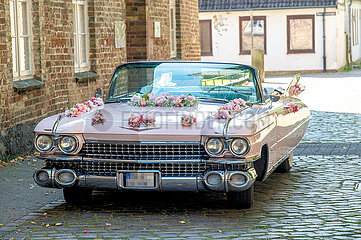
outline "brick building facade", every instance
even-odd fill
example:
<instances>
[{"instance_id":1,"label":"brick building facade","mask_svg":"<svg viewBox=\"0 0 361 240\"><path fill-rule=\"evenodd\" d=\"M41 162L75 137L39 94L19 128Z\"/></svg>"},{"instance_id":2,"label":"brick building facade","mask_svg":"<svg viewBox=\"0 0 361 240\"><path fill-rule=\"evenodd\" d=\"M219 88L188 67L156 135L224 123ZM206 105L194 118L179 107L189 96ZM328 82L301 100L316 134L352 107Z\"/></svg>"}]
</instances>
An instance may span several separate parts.
<instances>
[{"instance_id":1,"label":"brick building facade","mask_svg":"<svg viewBox=\"0 0 361 240\"><path fill-rule=\"evenodd\" d=\"M36 0L0 0L0 155L12 155L32 152L33 130L35 124L44 118L63 111L75 103L84 101L93 95L94 90L99 87L106 89L112 73L116 66L127 61L148 60L168 60L174 56L184 60L200 60L200 49L197 0ZM117 28L117 24L127 26Z\"/></svg>"}]
</instances>

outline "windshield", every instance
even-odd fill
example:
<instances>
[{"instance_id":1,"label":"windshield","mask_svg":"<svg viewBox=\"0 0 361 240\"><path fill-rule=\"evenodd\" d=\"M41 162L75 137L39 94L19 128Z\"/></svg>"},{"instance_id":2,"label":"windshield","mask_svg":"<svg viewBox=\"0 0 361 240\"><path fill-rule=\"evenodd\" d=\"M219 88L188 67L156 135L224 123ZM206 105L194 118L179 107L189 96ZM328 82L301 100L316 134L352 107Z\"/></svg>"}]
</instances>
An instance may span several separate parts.
<instances>
[{"instance_id":1,"label":"windshield","mask_svg":"<svg viewBox=\"0 0 361 240\"><path fill-rule=\"evenodd\" d=\"M168 62L164 63L154 62L145 63L124 64L115 70L106 99L108 101L131 97L134 93L145 94L152 93L156 96L160 96L165 93L176 96L192 94L191 95L200 98L220 99L230 101L237 98L241 98L246 101L252 103L260 102L261 97L258 91L256 80L253 70L245 66L234 64L208 63L180 62Z\"/></svg>"}]
</instances>

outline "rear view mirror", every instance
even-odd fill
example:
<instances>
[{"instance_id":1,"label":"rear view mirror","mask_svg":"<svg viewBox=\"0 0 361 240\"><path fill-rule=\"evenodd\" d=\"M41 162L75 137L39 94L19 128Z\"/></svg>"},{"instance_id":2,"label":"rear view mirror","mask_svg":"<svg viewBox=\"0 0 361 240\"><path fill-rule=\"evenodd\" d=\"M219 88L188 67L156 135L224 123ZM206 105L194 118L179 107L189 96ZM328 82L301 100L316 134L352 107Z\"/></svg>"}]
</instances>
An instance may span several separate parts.
<instances>
[{"instance_id":1,"label":"rear view mirror","mask_svg":"<svg viewBox=\"0 0 361 240\"><path fill-rule=\"evenodd\" d=\"M270 94L270 98L271 102L278 102L280 100L281 96L281 95L280 91L276 90L275 90Z\"/></svg>"}]
</instances>

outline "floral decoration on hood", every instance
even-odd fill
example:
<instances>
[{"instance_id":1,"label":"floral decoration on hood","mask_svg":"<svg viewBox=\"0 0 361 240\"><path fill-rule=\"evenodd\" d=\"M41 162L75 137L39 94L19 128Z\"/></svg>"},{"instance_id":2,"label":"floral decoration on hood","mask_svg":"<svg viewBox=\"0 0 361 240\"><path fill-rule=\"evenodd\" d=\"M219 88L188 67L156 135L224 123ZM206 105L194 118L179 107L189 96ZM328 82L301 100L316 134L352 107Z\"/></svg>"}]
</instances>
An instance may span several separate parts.
<instances>
[{"instance_id":1,"label":"floral decoration on hood","mask_svg":"<svg viewBox=\"0 0 361 240\"><path fill-rule=\"evenodd\" d=\"M305 90L305 87L298 84L296 84L294 85L289 88L289 95L292 96L296 96L298 95Z\"/></svg>"},{"instance_id":2,"label":"floral decoration on hood","mask_svg":"<svg viewBox=\"0 0 361 240\"><path fill-rule=\"evenodd\" d=\"M68 110L66 110L64 114L66 118L67 117L77 117L82 114L85 113L87 113L100 107L104 105L102 98L96 98L94 97L84 103L72 105L74 106Z\"/></svg>"},{"instance_id":3,"label":"floral decoration on hood","mask_svg":"<svg viewBox=\"0 0 361 240\"><path fill-rule=\"evenodd\" d=\"M130 105L134 106L143 107L149 106L170 107L192 107L197 105L198 103L197 98L190 94L186 95L182 94L183 95L177 96L169 95L169 93L164 93L160 96L159 97L155 97L152 93L142 95L138 93L134 94L129 102Z\"/></svg>"},{"instance_id":4,"label":"floral decoration on hood","mask_svg":"<svg viewBox=\"0 0 361 240\"><path fill-rule=\"evenodd\" d=\"M214 118L217 119L227 119L233 116L239 112L247 107L246 103L243 99L239 98L238 99L234 99L234 100L226 104L225 105L225 106L219 108L217 113L215 114Z\"/></svg>"},{"instance_id":5,"label":"floral decoration on hood","mask_svg":"<svg viewBox=\"0 0 361 240\"><path fill-rule=\"evenodd\" d=\"M150 114L140 114L142 115L137 114L133 114L129 117L128 121L128 125L131 127L136 128L143 126L146 127L154 125L155 121L154 116Z\"/></svg>"},{"instance_id":6,"label":"floral decoration on hood","mask_svg":"<svg viewBox=\"0 0 361 240\"><path fill-rule=\"evenodd\" d=\"M190 114L186 114L181 117L181 122L183 126L190 126L197 122L196 118L192 115Z\"/></svg>"},{"instance_id":7,"label":"floral decoration on hood","mask_svg":"<svg viewBox=\"0 0 361 240\"><path fill-rule=\"evenodd\" d=\"M284 108L284 112L287 114L288 113L294 113L298 111L299 111L299 107L296 103L292 102L288 102L290 103L285 104Z\"/></svg>"},{"instance_id":8,"label":"floral decoration on hood","mask_svg":"<svg viewBox=\"0 0 361 240\"><path fill-rule=\"evenodd\" d=\"M103 113L99 110L100 111L97 111L92 119L92 125L101 124L99 123L103 124L104 124L104 123L106 120L106 118Z\"/></svg>"}]
</instances>

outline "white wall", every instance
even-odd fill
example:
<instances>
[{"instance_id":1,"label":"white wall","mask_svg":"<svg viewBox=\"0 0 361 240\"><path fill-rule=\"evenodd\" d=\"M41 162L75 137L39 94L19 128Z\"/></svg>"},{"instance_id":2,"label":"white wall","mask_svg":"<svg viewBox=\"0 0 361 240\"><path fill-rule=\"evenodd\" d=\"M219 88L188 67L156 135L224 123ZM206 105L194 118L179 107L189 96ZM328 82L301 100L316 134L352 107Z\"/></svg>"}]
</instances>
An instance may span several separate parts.
<instances>
[{"instance_id":1,"label":"white wall","mask_svg":"<svg viewBox=\"0 0 361 240\"><path fill-rule=\"evenodd\" d=\"M316 12L323 12L323 8L315 8L313 9L299 9L273 10L253 11L253 16L266 16L266 27L267 53L265 56L265 71L291 71L314 70L322 70L323 66L322 16L316 16ZM251 60L250 55L239 55L239 16L249 16L249 11L235 11L231 12L199 12L200 19L212 19L212 24L213 56L203 56L201 61L223 61L250 64ZM315 53L287 54L287 15L305 15L307 14L315 14ZM344 58L337 48L341 40L336 39L339 35L344 36L340 32L338 20L340 21L338 14L337 16L326 16L326 40L327 70L335 70L344 65ZM327 12L339 12L334 8L328 8Z\"/></svg>"},{"instance_id":2,"label":"white wall","mask_svg":"<svg viewBox=\"0 0 361 240\"><path fill-rule=\"evenodd\" d=\"M335 50L336 54L336 62L337 64L336 69L341 69L346 63L346 39L345 30L346 32L345 26L346 22L345 21L345 9L344 5L339 5L337 11L337 17L336 15L337 21L336 19L337 24L336 41L337 45L336 43L337 48Z\"/></svg>"},{"instance_id":3,"label":"white wall","mask_svg":"<svg viewBox=\"0 0 361 240\"><path fill-rule=\"evenodd\" d=\"M358 24L358 34L359 44L358 44L354 46L352 43L351 47L352 55L352 60L355 61L359 61L361 58L361 1L359 2L353 2L352 7L352 9L356 9L359 13Z\"/></svg>"}]
</instances>

